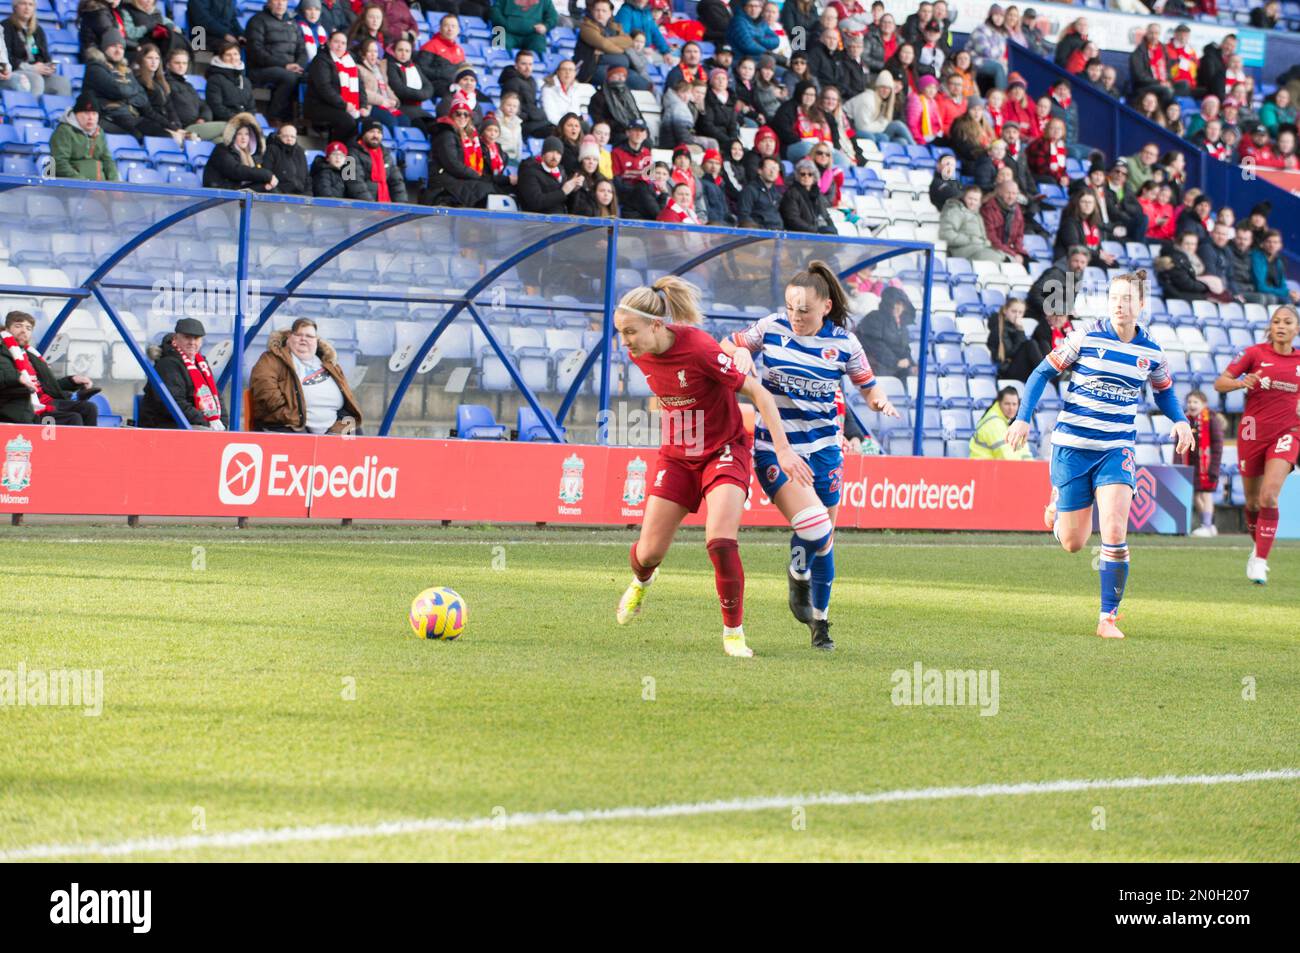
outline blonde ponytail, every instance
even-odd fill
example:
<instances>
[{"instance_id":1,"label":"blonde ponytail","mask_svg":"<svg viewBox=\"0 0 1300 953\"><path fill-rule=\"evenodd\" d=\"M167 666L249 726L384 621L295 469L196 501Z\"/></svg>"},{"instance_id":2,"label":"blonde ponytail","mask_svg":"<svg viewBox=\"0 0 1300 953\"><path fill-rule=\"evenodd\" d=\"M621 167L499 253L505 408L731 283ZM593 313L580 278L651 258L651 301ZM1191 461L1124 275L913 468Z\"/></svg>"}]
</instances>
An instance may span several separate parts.
<instances>
[{"instance_id":1,"label":"blonde ponytail","mask_svg":"<svg viewBox=\"0 0 1300 953\"><path fill-rule=\"evenodd\" d=\"M616 309L630 312L645 318L681 324L696 325L702 323L699 288L677 276L668 275L658 279L649 287L644 286L633 289L622 296Z\"/></svg>"}]
</instances>

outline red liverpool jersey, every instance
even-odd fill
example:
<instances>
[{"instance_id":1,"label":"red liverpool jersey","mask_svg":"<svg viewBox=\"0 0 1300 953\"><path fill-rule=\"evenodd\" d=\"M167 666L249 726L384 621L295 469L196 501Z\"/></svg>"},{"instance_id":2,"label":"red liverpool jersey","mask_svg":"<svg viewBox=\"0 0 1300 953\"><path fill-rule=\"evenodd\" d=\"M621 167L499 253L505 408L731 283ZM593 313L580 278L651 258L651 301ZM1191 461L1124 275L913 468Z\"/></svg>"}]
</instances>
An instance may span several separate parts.
<instances>
[{"instance_id":1,"label":"red liverpool jersey","mask_svg":"<svg viewBox=\"0 0 1300 953\"><path fill-rule=\"evenodd\" d=\"M1242 422L1243 438L1266 442L1300 427L1300 419L1297 415L1297 407L1300 403L1300 350L1294 350L1288 355L1279 355L1269 343L1260 343L1245 349L1227 368L1227 373L1234 378L1253 372L1260 378L1259 386L1247 392ZM1254 436L1244 436L1248 418L1253 420Z\"/></svg>"},{"instance_id":2,"label":"red liverpool jersey","mask_svg":"<svg viewBox=\"0 0 1300 953\"><path fill-rule=\"evenodd\" d=\"M745 384L746 376L737 370L732 360L711 336L698 328L680 324L669 324L668 328L674 335L674 343L661 354L645 354L631 359L646 376L651 390L659 399L661 406L661 455L672 458L696 460L710 457L725 444L748 445L744 424L735 393Z\"/></svg>"}]
</instances>

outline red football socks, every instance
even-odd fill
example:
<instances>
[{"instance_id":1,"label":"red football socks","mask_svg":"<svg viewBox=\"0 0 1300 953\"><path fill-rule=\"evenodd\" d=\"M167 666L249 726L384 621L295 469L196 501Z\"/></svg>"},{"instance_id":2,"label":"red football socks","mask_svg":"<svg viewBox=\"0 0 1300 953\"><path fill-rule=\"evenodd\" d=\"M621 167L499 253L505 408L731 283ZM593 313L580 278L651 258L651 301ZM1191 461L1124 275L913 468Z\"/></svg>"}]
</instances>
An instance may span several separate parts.
<instances>
[{"instance_id":1,"label":"red football socks","mask_svg":"<svg viewBox=\"0 0 1300 953\"><path fill-rule=\"evenodd\" d=\"M657 567L657 564L648 566L644 566L637 558L637 544L635 541L631 546L629 558L631 568L637 580L643 583L649 580Z\"/></svg>"},{"instance_id":2,"label":"red football socks","mask_svg":"<svg viewBox=\"0 0 1300 953\"><path fill-rule=\"evenodd\" d=\"M1256 538L1256 532L1260 511L1246 508L1245 513L1246 522L1248 535L1252 538L1252 540Z\"/></svg>"},{"instance_id":3,"label":"red football socks","mask_svg":"<svg viewBox=\"0 0 1300 953\"><path fill-rule=\"evenodd\" d=\"M1267 559L1275 538L1279 517L1279 509L1275 507L1262 507L1258 512L1255 537L1255 545L1256 555L1262 559Z\"/></svg>"},{"instance_id":4,"label":"red football socks","mask_svg":"<svg viewBox=\"0 0 1300 953\"><path fill-rule=\"evenodd\" d=\"M724 625L732 628L741 627L743 616L744 572L739 554L738 543L736 539L713 539L706 544L708 552L715 569L715 581Z\"/></svg>"}]
</instances>

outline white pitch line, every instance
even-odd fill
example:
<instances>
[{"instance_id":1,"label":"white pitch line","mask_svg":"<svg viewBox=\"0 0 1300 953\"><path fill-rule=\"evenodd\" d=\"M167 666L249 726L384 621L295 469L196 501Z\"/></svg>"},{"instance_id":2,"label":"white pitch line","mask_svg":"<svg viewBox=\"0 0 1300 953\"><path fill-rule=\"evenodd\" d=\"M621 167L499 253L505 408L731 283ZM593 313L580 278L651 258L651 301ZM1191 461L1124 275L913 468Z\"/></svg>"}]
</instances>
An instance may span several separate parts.
<instances>
[{"instance_id":1,"label":"white pitch line","mask_svg":"<svg viewBox=\"0 0 1300 953\"><path fill-rule=\"evenodd\" d=\"M1291 768L1230 774L1144 777L1096 780L1065 780L897 790L869 793L826 793L809 795L760 797L649 806L507 814L494 817L410 819L360 825L322 825L307 827L246 830L219 834L144 838L113 843L51 844L0 851L0 861L40 860L61 857L109 857L203 849L226 849L278 844L399 836L422 833L463 832L557 825L573 825L616 820L637 820L753 812L823 805L835 806L1064 793L1098 790L1217 785L1300 779L1300 770Z\"/></svg>"}]
</instances>

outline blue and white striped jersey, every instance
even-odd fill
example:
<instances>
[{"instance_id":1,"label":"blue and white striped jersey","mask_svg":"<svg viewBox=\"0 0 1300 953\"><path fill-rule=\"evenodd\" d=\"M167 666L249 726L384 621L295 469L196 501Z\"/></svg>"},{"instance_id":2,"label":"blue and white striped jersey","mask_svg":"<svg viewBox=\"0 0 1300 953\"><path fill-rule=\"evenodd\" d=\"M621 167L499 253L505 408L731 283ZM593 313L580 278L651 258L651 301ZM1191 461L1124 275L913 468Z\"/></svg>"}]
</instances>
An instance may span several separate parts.
<instances>
[{"instance_id":1,"label":"blue and white striped jersey","mask_svg":"<svg viewBox=\"0 0 1300 953\"><path fill-rule=\"evenodd\" d=\"M1053 434L1053 445L1092 450L1105 450L1134 446L1136 435L1134 418L1142 398L1142 385L1149 381L1154 391L1163 391L1172 386L1167 361L1160 346L1140 327L1131 342L1119 340L1109 318L1087 322L1073 330L1047 357L1058 373L1072 367L1074 372L1063 393L1064 409L1057 419Z\"/></svg>"},{"instance_id":2,"label":"blue and white striped jersey","mask_svg":"<svg viewBox=\"0 0 1300 953\"><path fill-rule=\"evenodd\" d=\"M763 357L760 380L772 395L780 413L782 426L793 449L805 458L827 447L838 446L837 400L842 376L847 373L855 386L868 388L874 384L874 376L858 339L849 331L827 321L816 335L799 336L794 333L788 317L781 313L763 318L745 330L731 335L733 343ZM774 450L770 434L760 415L755 422L755 449Z\"/></svg>"}]
</instances>

